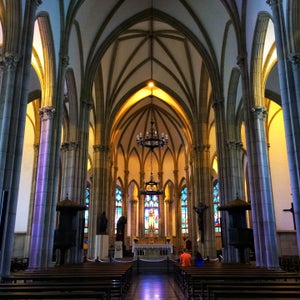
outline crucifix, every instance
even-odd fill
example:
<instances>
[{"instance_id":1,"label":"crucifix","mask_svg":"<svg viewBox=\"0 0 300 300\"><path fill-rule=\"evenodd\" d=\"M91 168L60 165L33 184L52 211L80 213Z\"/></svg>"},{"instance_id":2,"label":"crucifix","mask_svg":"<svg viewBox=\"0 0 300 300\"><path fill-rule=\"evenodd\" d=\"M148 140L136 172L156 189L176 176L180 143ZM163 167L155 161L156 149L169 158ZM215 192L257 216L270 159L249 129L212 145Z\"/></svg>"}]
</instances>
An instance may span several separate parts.
<instances>
[{"instance_id":1,"label":"crucifix","mask_svg":"<svg viewBox=\"0 0 300 300\"><path fill-rule=\"evenodd\" d=\"M295 220L295 216L294 211L293 203L291 203L291 208L289 209L283 209L283 211L291 212L293 217L294 230L295 229L296 230Z\"/></svg>"}]
</instances>

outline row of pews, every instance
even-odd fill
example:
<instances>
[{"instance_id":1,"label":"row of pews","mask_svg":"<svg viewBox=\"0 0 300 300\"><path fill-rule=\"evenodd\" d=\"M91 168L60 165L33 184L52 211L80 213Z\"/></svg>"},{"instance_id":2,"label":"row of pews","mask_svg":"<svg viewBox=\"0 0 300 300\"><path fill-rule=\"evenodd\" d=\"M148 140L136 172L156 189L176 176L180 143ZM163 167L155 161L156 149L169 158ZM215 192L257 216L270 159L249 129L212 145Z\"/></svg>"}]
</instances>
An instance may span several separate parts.
<instances>
[{"instance_id":1,"label":"row of pews","mask_svg":"<svg viewBox=\"0 0 300 300\"><path fill-rule=\"evenodd\" d=\"M98 263L90 262L88 263L58 266L44 270L27 271L14 273L10 276L1 278L0 289L0 299L125 299L125 296L131 284L132 276L132 263Z\"/></svg>"},{"instance_id":2,"label":"row of pews","mask_svg":"<svg viewBox=\"0 0 300 300\"><path fill-rule=\"evenodd\" d=\"M297 272L288 272L281 270L270 270L256 267L251 264L234 264L212 263L208 263L202 267L182 267L178 264L174 265L174 271L175 281L179 287L184 293L187 299L240 299L244 298L251 299L277 298L286 299L300 299L300 274Z\"/></svg>"}]
</instances>

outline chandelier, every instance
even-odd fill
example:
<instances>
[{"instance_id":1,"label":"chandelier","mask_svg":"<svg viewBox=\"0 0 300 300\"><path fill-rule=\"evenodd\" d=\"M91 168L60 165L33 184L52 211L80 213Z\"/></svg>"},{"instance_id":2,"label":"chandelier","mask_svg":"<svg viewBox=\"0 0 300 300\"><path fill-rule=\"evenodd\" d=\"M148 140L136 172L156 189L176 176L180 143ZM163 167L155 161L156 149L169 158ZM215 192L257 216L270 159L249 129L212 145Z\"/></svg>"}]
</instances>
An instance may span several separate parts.
<instances>
[{"instance_id":1,"label":"chandelier","mask_svg":"<svg viewBox=\"0 0 300 300\"><path fill-rule=\"evenodd\" d=\"M154 85L153 80L153 17L151 17L150 26L150 32L149 36L150 38L150 66L151 80L147 87L151 88L151 93L150 97L151 101L150 103L151 107L150 111L152 116L151 115L150 129L146 132L145 136L140 132L137 136L136 140L137 144L143 147L151 149L151 173L150 180L145 183L145 188L141 192L141 194L151 196L149 197L158 196L164 193L159 189L158 182L154 181L153 177L152 166L152 156L155 148L160 148L168 144L168 135L163 133L159 135L155 127L155 125L152 104L153 106L153 89ZM152 2L151 4L151 10L152 8Z\"/></svg>"},{"instance_id":2,"label":"chandelier","mask_svg":"<svg viewBox=\"0 0 300 300\"><path fill-rule=\"evenodd\" d=\"M141 194L146 195L153 196L158 195L156 196L163 194L163 191L159 190L158 186L158 182L157 182L153 180L153 175L151 171L151 173L150 180L145 183L145 190L141 191Z\"/></svg>"},{"instance_id":3,"label":"chandelier","mask_svg":"<svg viewBox=\"0 0 300 300\"><path fill-rule=\"evenodd\" d=\"M152 151L156 148L160 148L168 144L168 135L163 133L160 136L154 126L155 122L154 123L153 118L150 123L150 128L146 133L145 137L142 136L144 135L140 132L137 136L136 140L137 144L148 148ZM151 112L152 114L153 94L153 89L154 85L153 78L153 18L151 18L150 27L150 35L149 33L150 41L150 74L151 78L149 83L148 85L151 89L151 96L150 94L151 102ZM151 8L152 10L152 6L151 4Z\"/></svg>"},{"instance_id":4,"label":"chandelier","mask_svg":"<svg viewBox=\"0 0 300 300\"><path fill-rule=\"evenodd\" d=\"M148 130L144 138L141 132L137 135L137 136L136 140L137 144L143 146L141 147L145 147L150 148L151 151L158 147L160 148L168 144L168 135L163 133L162 133L160 137L159 136L156 129L154 127L154 122L152 119L150 123L151 124L149 132Z\"/></svg>"}]
</instances>

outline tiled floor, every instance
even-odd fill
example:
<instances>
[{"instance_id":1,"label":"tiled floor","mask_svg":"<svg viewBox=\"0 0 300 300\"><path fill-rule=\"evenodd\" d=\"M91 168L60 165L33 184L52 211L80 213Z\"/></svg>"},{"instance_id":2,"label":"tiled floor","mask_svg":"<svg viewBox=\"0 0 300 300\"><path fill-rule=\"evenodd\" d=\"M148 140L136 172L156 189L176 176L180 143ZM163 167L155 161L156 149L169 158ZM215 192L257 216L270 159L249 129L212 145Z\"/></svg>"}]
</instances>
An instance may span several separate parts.
<instances>
[{"instance_id":1,"label":"tiled floor","mask_svg":"<svg viewBox=\"0 0 300 300\"><path fill-rule=\"evenodd\" d=\"M163 299L172 300L181 300L185 299L185 297L174 283L173 274L140 274L138 275L134 275L132 279L132 283L130 288L126 295L126 300L165 300Z\"/></svg>"}]
</instances>

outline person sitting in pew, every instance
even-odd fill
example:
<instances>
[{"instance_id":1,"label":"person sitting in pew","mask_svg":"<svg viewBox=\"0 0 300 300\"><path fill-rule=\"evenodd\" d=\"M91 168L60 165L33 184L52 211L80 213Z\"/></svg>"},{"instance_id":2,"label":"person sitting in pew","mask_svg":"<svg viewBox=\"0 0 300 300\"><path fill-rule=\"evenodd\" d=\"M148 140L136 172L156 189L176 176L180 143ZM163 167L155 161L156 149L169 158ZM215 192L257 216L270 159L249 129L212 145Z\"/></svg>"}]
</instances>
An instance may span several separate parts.
<instances>
[{"instance_id":1,"label":"person sitting in pew","mask_svg":"<svg viewBox=\"0 0 300 300\"><path fill-rule=\"evenodd\" d=\"M191 266L191 262L192 258L190 253L189 253L187 249L184 249L183 253L180 256L180 262L181 266L186 267L187 267Z\"/></svg>"}]
</instances>

